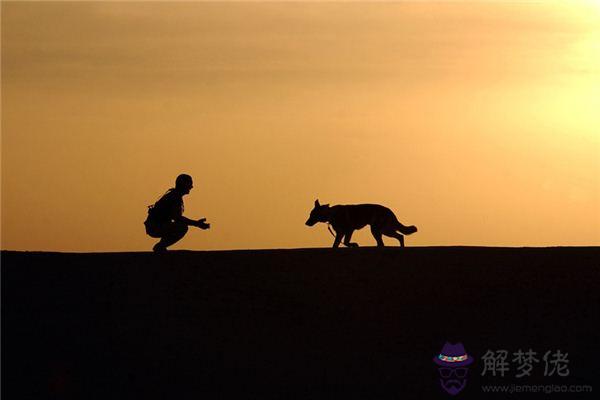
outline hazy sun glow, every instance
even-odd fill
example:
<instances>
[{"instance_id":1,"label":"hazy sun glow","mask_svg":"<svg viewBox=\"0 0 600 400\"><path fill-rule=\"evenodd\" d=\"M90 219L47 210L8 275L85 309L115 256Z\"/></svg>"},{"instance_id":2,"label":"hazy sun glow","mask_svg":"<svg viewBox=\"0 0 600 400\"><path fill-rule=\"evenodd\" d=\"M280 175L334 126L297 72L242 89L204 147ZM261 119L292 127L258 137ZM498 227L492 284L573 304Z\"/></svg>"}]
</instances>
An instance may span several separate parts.
<instances>
[{"instance_id":1,"label":"hazy sun glow","mask_svg":"<svg viewBox=\"0 0 600 400\"><path fill-rule=\"evenodd\" d=\"M561 2L237 3L153 2L2 2L2 249L85 251L148 250L153 243L143 232L144 208L171 186L177 173L186 172L195 177L195 188L185 200L189 217L207 216L213 227L208 233L194 230L175 248L212 249L330 246L331 238L324 226L303 226L316 197L325 203L379 202L392 208L402 222L419 226L419 232L406 240L408 245L486 245L493 246L600 245L600 2ZM354 236L361 245L375 244L367 229Z\"/></svg>"}]
</instances>

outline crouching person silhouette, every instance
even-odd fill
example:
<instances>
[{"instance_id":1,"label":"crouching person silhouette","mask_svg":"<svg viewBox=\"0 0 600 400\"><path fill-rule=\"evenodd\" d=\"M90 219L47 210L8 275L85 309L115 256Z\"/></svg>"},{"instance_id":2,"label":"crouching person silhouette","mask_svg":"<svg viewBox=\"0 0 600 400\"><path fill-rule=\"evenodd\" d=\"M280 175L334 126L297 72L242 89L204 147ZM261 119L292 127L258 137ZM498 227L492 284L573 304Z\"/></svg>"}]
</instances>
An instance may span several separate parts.
<instances>
[{"instance_id":1,"label":"crouching person silhouette","mask_svg":"<svg viewBox=\"0 0 600 400\"><path fill-rule=\"evenodd\" d=\"M158 243L154 245L153 251L158 252L165 252L169 246L174 244L184 237L188 230L188 226L194 226L203 229L210 229L210 224L206 223L206 218L202 218L196 221L187 218L183 216L184 207L183 202L183 196L188 194L193 187L192 177L186 174L180 174L176 179L175 187L168 190L155 204L148 207L148 216L144 224L146 229L146 233L151 237L161 239Z\"/></svg>"}]
</instances>

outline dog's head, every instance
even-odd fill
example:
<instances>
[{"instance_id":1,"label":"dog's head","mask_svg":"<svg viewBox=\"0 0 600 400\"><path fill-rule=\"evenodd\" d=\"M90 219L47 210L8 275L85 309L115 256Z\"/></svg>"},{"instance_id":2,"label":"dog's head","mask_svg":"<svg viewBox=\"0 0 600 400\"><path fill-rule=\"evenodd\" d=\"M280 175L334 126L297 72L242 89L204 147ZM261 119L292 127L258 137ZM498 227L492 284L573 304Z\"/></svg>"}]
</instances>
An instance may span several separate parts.
<instances>
[{"instance_id":1,"label":"dog's head","mask_svg":"<svg viewBox=\"0 0 600 400\"><path fill-rule=\"evenodd\" d=\"M328 222L329 214L329 208L330 210L329 204L320 205L318 199L314 202L314 208L313 208L307 221L306 220L306 225L311 226L315 225L318 222Z\"/></svg>"}]
</instances>

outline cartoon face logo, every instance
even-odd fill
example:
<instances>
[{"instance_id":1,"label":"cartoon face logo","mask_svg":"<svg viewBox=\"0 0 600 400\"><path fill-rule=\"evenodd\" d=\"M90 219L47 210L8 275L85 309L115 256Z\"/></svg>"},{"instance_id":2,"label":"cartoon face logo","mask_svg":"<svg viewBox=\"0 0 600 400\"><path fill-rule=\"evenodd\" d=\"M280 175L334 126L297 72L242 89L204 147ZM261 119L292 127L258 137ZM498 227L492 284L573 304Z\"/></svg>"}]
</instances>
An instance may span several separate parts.
<instances>
[{"instance_id":1,"label":"cartoon face logo","mask_svg":"<svg viewBox=\"0 0 600 400\"><path fill-rule=\"evenodd\" d=\"M441 387L449 394L453 396L457 394L465 388L467 382L468 370L468 366L473 363L473 358L467 354L462 343L453 344L446 342L438 355L433 358L433 362L438 366Z\"/></svg>"}]
</instances>

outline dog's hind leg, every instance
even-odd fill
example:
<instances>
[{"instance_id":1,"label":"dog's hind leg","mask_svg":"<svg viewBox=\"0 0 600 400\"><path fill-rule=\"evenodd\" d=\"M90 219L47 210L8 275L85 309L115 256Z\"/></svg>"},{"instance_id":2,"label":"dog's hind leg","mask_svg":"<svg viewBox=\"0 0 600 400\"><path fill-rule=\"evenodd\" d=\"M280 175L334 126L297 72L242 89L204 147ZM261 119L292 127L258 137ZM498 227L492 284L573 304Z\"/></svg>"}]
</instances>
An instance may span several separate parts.
<instances>
[{"instance_id":1,"label":"dog's hind leg","mask_svg":"<svg viewBox=\"0 0 600 400\"><path fill-rule=\"evenodd\" d=\"M400 242L400 247L404 247L404 236L394 230L387 230L383 233L387 236L395 238Z\"/></svg>"},{"instance_id":2,"label":"dog's hind leg","mask_svg":"<svg viewBox=\"0 0 600 400\"><path fill-rule=\"evenodd\" d=\"M375 239L376 239L377 245L379 247L384 247L385 245L382 238L382 232L377 228L373 226L371 226L371 232Z\"/></svg>"}]
</instances>

